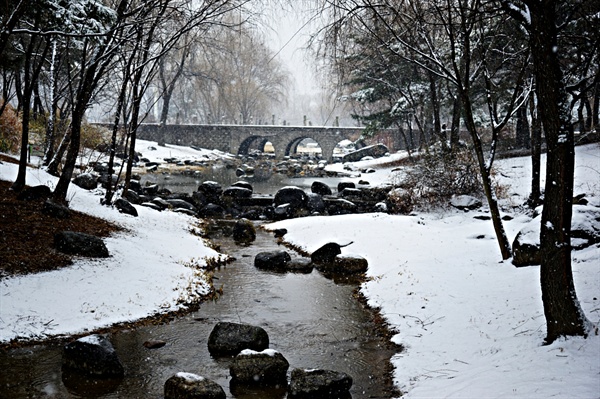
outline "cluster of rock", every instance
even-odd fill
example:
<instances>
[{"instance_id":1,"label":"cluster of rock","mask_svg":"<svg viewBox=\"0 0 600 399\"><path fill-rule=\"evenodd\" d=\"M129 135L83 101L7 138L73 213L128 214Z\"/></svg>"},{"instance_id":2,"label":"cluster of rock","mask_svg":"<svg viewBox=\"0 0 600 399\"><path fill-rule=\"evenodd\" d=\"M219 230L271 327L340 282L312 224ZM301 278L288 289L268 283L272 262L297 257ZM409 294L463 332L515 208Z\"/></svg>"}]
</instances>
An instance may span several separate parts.
<instances>
[{"instance_id":1,"label":"cluster of rock","mask_svg":"<svg viewBox=\"0 0 600 399\"><path fill-rule=\"evenodd\" d=\"M304 258L292 258L287 251L281 250L261 252L256 255L254 260L254 264L257 269L279 272L292 272L309 273L315 268L325 274L338 275L358 275L366 272L368 268L368 263L366 259L360 255L348 254L341 255L341 248L351 244L341 245L331 242L324 245L312 253L310 259Z\"/></svg>"},{"instance_id":2,"label":"cluster of rock","mask_svg":"<svg viewBox=\"0 0 600 399\"><path fill-rule=\"evenodd\" d=\"M353 382L352 377L343 372L333 370L296 368L292 370L288 384L289 361L279 352L269 348L269 336L263 328L246 324L218 322L210 333L207 343L208 349L212 356L230 358L229 373L231 377L230 390L234 392L239 389L252 388L260 395L260 390L278 389L294 398L343 398L350 397L350 390ZM116 385L125 375L125 370L109 340L104 335L89 335L64 346L62 362L63 380L77 380L71 376L85 377L89 383L96 386L104 381L117 381ZM196 373L178 372L166 380L164 387L164 399L226 399L225 390L217 383Z\"/></svg>"}]
</instances>

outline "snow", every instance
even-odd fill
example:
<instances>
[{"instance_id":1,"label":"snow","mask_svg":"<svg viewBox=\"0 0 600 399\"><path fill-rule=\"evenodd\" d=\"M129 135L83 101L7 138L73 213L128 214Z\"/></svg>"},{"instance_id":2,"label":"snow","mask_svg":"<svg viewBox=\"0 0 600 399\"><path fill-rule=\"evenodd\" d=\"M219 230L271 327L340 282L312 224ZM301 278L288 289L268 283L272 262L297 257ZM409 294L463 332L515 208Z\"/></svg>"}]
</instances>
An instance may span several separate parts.
<instances>
[{"instance_id":1,"label":"snow","mask_svg":"<svg viewBox=\"0 0 600 399\"><path fill-rule=\"evenodd\" d=\"M407 398L598 398L600 394L600 338L594 330L588 338L568 338L544 347L545 326L537 266L516 268L508 261L502 261L491 221L474 219L475 212L449 210L436 213L416 213L410 216L390 215L381 213L301 218L269 224L268 229L287 228L286 240L310 252L331 241L354 244L341 250L343 255L358 254L369 261L368 280L360 288L370 305L379 309L395 333L392 340L406 348L393 358L395 383ZM74 266L57 271L0 280L0 343L17 337L28 338L77 333L179 307L179 298L190 296L190 289L206 292L206 280L182 262L218 255L187 231L193 219L185 215L137 207L140 217L134 218L99 205L99 195L82 190L72 185L69 197L74 208L121 223L128 231L106 239L111 258L101 260L77 260ZM531 161L527 158L496 160L496 180L507 187L508 198L500 198L502 208L514 218L504 222L508 237L512 240L523 227L531 225L532 216L518 211L529 194ZM600 249L597 245L573 252L573 275L576 290L582 309L597 331L600 321ZM600 152L596 144L576 148L575 194L584 193L592 206L600 206ZM401 177L402 172L383 168L367 177L373 186ZM140 149L144 156L159 159L167 151L166 157L186 157L173 146L152 151ZM39 170L29 170L27 184L54 183L55 179ZM400 153L379 159L353 163L356 168L369 167L406 156ZM0 178L10 180L16 177L16 165L0 164ZM590 224L595 220L584 215L573 219L576 224ZM542 176L546 173L542 158ZM341 164L327 166L342 169Z\"/></svg>"},{"instance_id":2,"label":"snow","mask_svg":"<svg viewBox=\"0 0 600 399\"><path fill-rule=\"evenodd\" d=\"M268 229L285 228L287 241L309 252L332 240L340 243L354 240L351 249L342 248L342 255L350 250L365 257L369 262L368 281L360 287L370 306L379 308L395 333L393 341L404 346L405 350L393 358L395 383L407 398L548 398L598 398L600 394L600 337L594 331L589 338L572 338L544 346L545 324L539 279L539 266L516 268L508 261L502 262L491 221L474 220L473 213L450 210L438 213L417 213L411 216L395 216L384 214L348 215L294 219L269 224ZM573 273L576 290L581 306L597 331L600 318L600 251L597 245L573 252ZM600 152L596 144L576 148L575 192L584 193L594 206L600 205ZM499 183L510 186L510 198L502 200L505 207L521 204L527 199L530 176L530 161L527 157L497 161ZM531 222L531 217L516 213L504 224L509 238L514 239L519 230ZM591 223L591 220L577 217L575 223Z\"/></svg>"},{"instance_id":3,"label":"snow","mask_svg":"<svg viewBox=\"0 0 600 399\"><path fill-rule=\"evenodd\" d=\"M204 259L221 256L189 231L193 226L195 218L179 213L157 211L136 205L139 218L119 213L115 208L100 206L101 192L89 192L71 184L68 195L71 208L117 223L127 230L104 239L111 257L101 259L78 258L73 265L60 270L16 277L6 277L0 280L0 343L16 339L40 339L61 335L79 334L117 323L133 321L159 313L181 309L184 305L209 293L210 287L207 275L199 268L207 263ZM56 183L56 178L38 169L29 169L26 180L28 185L49 184L52 188ZM14 181L18 168L16 164L0 163L0 179Z\"/></svg>"},{"instance_id":4,"label":"snow","mask_svg":"<svg viewBox=\"0 0 600 399\"><path fill-rule=\"evenodd\" d=\"M204 381L205 378L201 376L192 373L184 372L179 372L175 374L177 375L176 376L185 380L188 382L197 382Z\"/></svg>"},{"instance_id":5,"label":"snow","mask_svg":"<svg viewBox=\"0 0 600 399\"><path fill-rule=\"evenodd\" d=\"M266 349L262 351L257 351L249 349L243 349L239 354L239 355L244 356L251 356L259 354L264 354L268 356L273 357L280 352L277 351L272 349Z\"/></svg>"}]
</instances>

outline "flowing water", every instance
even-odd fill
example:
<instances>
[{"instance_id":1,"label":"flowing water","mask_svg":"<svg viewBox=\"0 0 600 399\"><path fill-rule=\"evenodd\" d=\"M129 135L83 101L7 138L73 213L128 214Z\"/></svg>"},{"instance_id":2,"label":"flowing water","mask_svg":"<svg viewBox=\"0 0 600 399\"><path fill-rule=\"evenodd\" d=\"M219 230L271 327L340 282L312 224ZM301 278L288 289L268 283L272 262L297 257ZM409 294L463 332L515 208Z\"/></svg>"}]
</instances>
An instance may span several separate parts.
<instances>
[{"instance_id":1,"label":"flowing water","mask_svg":"<svg viewBox=\"0 0 600 399\"><path fill-rule=\"evenodd\" d=\"M280 352L290 362L290 373L293 368L320 368L346 372L353 377L352 398L391 398L392 388L389 373L389 359L397 350L377 334L378 326L373 320L373 311L364 308L356 297L358 282L328 279L316 270L309 274L268 272L256 269L253 264L254 256L259 252L280 249L272 235L259 229L256 241L249 246L238 246L231 238L219 233L212 239L220 245L220 250L235 257L235 261L215 271L215 288L223 287L223 294L219 299L201 304L199 310L163 325L138 327L111 333L109 337L125 368L125 378L117 381L87 380L61 372L62 344L39 345L0 352L0 398L162 398L164 383L173 374L182 371L198 374L213 380L221 385L229 398L286 398L285 390L245 390L230 386L229 367L232 358L214 358L208 352L207 339L215 324L220 321L254 324L263 327L269 335L271 348ZM164 340L167 345L158 349L147 349L142 344L149 340Z\"/></svg>"}]
</instances>

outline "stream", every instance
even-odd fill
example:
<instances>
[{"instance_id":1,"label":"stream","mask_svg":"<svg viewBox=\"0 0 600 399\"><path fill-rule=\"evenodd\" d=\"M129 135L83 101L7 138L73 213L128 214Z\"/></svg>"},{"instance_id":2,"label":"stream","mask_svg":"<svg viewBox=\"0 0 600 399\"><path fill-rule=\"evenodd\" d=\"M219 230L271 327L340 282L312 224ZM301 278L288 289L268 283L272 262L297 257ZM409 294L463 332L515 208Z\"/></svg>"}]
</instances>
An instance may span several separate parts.
<instances>
[{"instance_id":1,"label":"stream","mask_svg":"<svg viewBox=\"0 0 600 399\"><path fill-rule=\"evenodd\" d=\"M256 269L253 264L255 255L260 252L282 249L271 234L257 228L257 240L248 246L239 246L220 229L212 233L211 240L220 246L220 251L233 256L236 260L214 271L214 284L216 288L222 287L223 293L218 299L202 303L198 310L163 325L141 326L112 333L108 337L114 346L125 369L125 378L118 381L88 381L61 373L62 344L35 345L0 352L0 398L162 398L165 381L175 373L182 371L198 374L215 381L223 387L228 398L286 398L286 390L242 389L230 386L229 367L232 357L214 358L208 352L207 339L215 324L220 321L252 324L264 328L269 335L270 347L280 352L290 363L289 373L294 368L320 368L346 372L353 377L352 398L390 398L393 394L389 358L398 351L383 337L376 333L382 329L374 320L374 312L364 307L357 298L358 282L327 278L315 269L309 274L268 272ZM142 344L150 340L166 341L164 348L148 349ZM292 257L299 256L292 251L288 251Z\"/></svg>"}]
</instances>

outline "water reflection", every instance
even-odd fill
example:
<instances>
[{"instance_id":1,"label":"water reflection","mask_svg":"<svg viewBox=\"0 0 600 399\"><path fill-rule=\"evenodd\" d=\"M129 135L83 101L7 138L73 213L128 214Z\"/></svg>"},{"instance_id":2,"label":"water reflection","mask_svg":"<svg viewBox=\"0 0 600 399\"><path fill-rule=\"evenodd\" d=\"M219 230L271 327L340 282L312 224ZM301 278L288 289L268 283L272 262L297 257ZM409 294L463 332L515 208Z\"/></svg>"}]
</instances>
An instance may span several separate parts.
<instances>
[{"instance_id":1,"label":"water reflection","mask_svg":"<svg viewBox=\"0 0 600 399\"><path fill-rule=\"evenodd\" d=\"M290 363L290 373L293 368L322 368L346 372L354 378L354 384L351 393L353 398L390 398L391 390L387 373L390 358L395 352L386 342L377 336L370 315L355 298L356 284L338 284L315 271L309 274L282 274L259 271L253 265L255 253L277 249L271 234L259 231L256 242L252 246L240 247L227 237L219 240L222 250L234 256L238 259L215 273L215 285L223 287L224 293L218 301L204 303L198 311L164 325L142 327L122 331L109 336L125 368L125 378L117 384L109 382L96 383L61 374L62 346L54 345L29 347L0 353L0 398L150 398L161 398L165 381L174 374L181 371L191 372L212 379L223 387L229 398L284 398L286 393L279 390L261 390L230 387L229 366L232 358L214 358L208 352L207 339L217 321L249 323L263 327L269 333L270 347L282 353ZM163 340L168 343L160 349L146 349L143 344L149 340Z\"/></svg>"}]
</instances>

